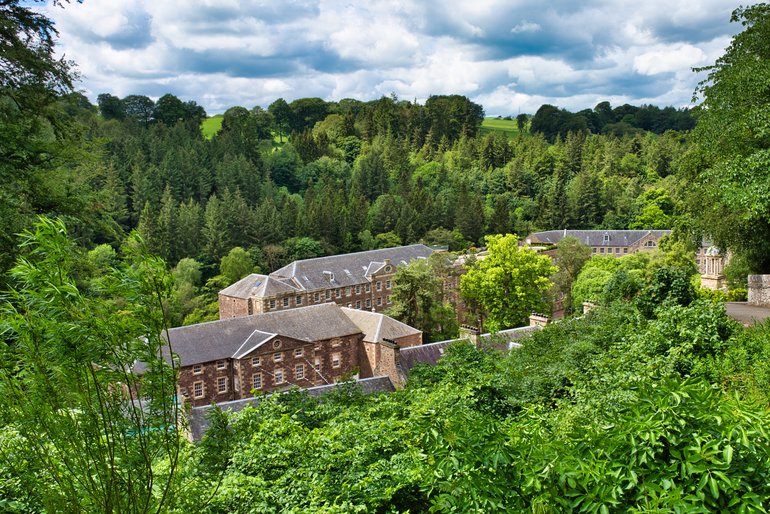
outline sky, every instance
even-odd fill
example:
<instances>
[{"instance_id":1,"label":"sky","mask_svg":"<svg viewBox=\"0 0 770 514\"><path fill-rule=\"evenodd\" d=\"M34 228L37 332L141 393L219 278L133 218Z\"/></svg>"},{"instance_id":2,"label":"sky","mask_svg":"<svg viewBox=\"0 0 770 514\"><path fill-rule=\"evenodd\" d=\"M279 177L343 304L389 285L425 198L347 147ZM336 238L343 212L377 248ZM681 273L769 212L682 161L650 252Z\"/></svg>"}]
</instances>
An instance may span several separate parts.
<instances>
[{"instance_id":1,"label":"sky","mask_svg":"<svg viewBox=\"0 0 770 514\"><path fill-rule=\"evenodd\" d=\"M201 104L211 116L233 106L266 107L278 98L319 97L330 102L346 98L372 100L388 94L422 103L432 94L461 94L482 105L488 116L534 113L545 102L574 112L607 100L614 106L625 104L685 107L691 105L694 88L702 77L691 68L713 64L741 27L728 21L736 5L726 0L479 0L463 1L411 0L254 0L86 0L59 7L45 7L60 33L58 50L77 63L82 78L78 86L93 102L101 92L116 95L143 94L155 99L167 93Z\"/></svg>"}]
</instances>

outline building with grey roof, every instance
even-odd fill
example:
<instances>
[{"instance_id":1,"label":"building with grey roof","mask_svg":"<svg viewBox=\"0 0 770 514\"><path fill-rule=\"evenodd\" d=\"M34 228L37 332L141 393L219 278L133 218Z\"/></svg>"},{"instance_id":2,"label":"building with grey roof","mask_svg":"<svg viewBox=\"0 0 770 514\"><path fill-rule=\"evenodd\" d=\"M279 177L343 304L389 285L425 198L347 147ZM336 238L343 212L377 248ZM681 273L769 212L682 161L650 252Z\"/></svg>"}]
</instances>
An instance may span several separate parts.
<instances>
[{"instance_id":1,"label":"building with grey roof","mask_svg":"<svg viewBox=\"0 0 770 514\"><path fill-rule=\"evenodd\" d=\"M433 253L433 249L421 244L315 258L296 261L267 275L251 274L219 292L219 305L220 319L276 311L328 302L352 308L381 312L389 306L393 278L398 267L420 258L427 258Z\"/></svg>"},{"instance_id":2,"label":"building with grey roof","mask_svg":"<svg viewBox=\"0 0 770 514\"><path fill-rule=\"evenodd\" d=\"M657 248L658 242L660 238L671 233L671 230L571 230L563 229L532 233L523 242L530 246L543 246L550 247L556 244L566 237L573 237L585 245L591 248L593 254L619 256Z\"/></svg>"}]
</instances>

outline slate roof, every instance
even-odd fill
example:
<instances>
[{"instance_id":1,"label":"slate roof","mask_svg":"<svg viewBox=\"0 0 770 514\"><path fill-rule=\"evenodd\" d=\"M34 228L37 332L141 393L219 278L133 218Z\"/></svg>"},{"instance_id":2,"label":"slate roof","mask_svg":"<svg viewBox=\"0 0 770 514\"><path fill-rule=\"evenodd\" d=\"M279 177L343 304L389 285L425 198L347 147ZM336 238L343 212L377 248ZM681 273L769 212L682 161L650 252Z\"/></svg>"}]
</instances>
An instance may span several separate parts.
<instances>
[{"instance_id":1,"label":"slate roof","mask_svg":"<svg viewBox=\"0 0 770 514\"><path fill-rule=\"evenodd\" d=\"M550 230L552 231L537 232L529 235L526 239L530 244L535 243L544 243L555 244L565 237L569 236L577 238L580 242L588 246L630 246L649 234L653 235L657 238L670 234L671 230ZM609 236L609 241L605 240L605 234Z\"/></svg>"},{"instance_id":2,"label":"slate roof","mask_svg":"<svg viewBox=\"0 0 770 514\"><path fill-rule=\"evenodd\" d=\"M264 297L275 296L287 293L297 292L299 289L286 282L267 275L255 274L251 274L221 290L219 294L231 297L246 299L250 297Z\"/></svg>"},{"instance_id":3,"label":"slate roof","mask_svg":"<svg viewBox=\"0 0 770 514\"><path fill-rule=\"evenodd\" d=\"M404 265L417 258L426 258L432 254L433 250L422 244L413 245L337 255L295 261L288 265L270 274L272 278L289 280L297 287L303 290L316 290L349 286L363 283L368 281L367 276L382 267L387 258L395 266Z\"/></svg>"},{"instance_id":4,"label":"slate roof","mask_svg":"<svg viewBox=\"0 0 770 514\"><path fill-rule=\"evenodd\" d=\"M357 309L342 307L342 311L355 323L364 334L364 341L371 342L382 342L383 339L389 339L394 340L403 337L422 333L421 331L383 314Z\"/></svg>"},{"instance_id":5,"label":"slate roof","mask_svg":"<svg viewBox=\"0 0 770 514\"><path fill-rule=\"evenodd\" d=\"M406 373L418 363L423 363L431 365L435 365L444 354L447 347L456 342L466 340L466 337L433 343L431 343L410 347L401 348L399 352L402 368ZM481 340L503 341L508 344L499 349L510 349L522 346L515 341L528 337L533 333L542 329L540 326L528 326L500 331L494 334L486 333L479 336Z\"/></svg>"},{"instance_id":6,"label":"slate roof","mask_svg":"<svg viewBox=\"0 0 770 514\"><path fill-rule=\"evenodd\" d=\"M178 355L182 366L186 366L228 358L239 358L249 353L274 337L286 337L309 342L353 335L362 333L361 329L344 314L339 306L333 303L326 303L317 305L234 318L169 329L167 335L172 351Z\"/></svg>"},{"instance_id":7,"label":"slate roof","mask_svg":"<svg viewBox=\"0 0 770 514\"><path fill-rule=\"evenodd\" d=\"M237 412L249 405L255 405L263 398L260 396L219 403L214 406L210 405L195 407L191 408L188 417L190 430L193 440L200 440L209 426L208 414L215 408L219 408L225 411ZM392 392L396 390L389 377L384 376L356 380L355 385L365 394L370 394L382 392ZM327 384L329 385L316 386L302 390L311 396L316 397L321 396L331 391L343 384Z\"/></svg>"}]
</instances>

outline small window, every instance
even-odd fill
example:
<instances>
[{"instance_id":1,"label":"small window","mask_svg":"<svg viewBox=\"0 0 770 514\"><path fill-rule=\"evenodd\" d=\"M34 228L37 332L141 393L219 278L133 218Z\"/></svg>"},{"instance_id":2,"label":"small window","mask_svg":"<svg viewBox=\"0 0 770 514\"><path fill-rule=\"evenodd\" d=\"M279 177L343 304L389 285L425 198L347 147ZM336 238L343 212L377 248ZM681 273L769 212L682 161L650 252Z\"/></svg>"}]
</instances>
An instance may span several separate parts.
<instances>
[{"instance_id":1,"label":"small window","mask_svg":"<svg viewBox=\"0 0 770 514\"><path fill-rule=\"evenodd\" d=\"M295 378L299 380L304 378L304 364L296 364L295 367Z\"/></svg>"},{"instance_id":2,"label":"small window","mask_svg":"<svg viewBox=\"0 0 770 514\"><path fill-rule=\"evenodd\" d=\"M620 248L616 247L615 249L615 253L618 254L620 253Z\"/></svg>"},{"instance_id":3,"label":"small window","mask_svg":"<svg viewBox=\"0 0 770 514\"><path fill-rule=\"evenodd\" d=\"M382 285L381 281L377 281L376 284L376 291L381 291L382 289Z\"/></svg>"},{"instance_id":4,"label":"small window","mask_svg":"<svg viewBox=\"0 0 770 514\"><path fill-rule=\"evenodd\" d=\"M628 253L628 248L626 247L624 248L623 249L623 253L626 254Z\"/></svg>"},{"instance_id":5,"label":"small window","mask_svg":"<svg viewBox=\"0 0 770 514\"><path fill-rule=\"evenodd\" d=\"M193 374L195 374L197 375L202 373L203 369L202 370L202 365L198 364L193 366Z\"/></svg>"},{"instance_id":6,"label":"small window","mask_svg":"<svg viewBox=\"0 0 770 514\"><path fill-rule=\"evenodd\" d=\"M386 289L391 289L391 280L386 280Z\"/></svg>"},{"instance_id":7,"label":"small window","mask_svg":"<svg viewBox=\"0 0 770 514\"><path fill-rule=\"evenodd\" d=\"M193 392L194 398L199 398L203 397L203 393L204 389L202 380L193 384Z\"/></svg>"},{"instance_id":8,"label":"small window","mask_svg":"<svg viewBox=\"0 0 770 514\"><path fill-rule=\"evenodd\" d=\"M368 284L368 282L365 286L365 292L367 293L371 292L371 284Z\"/></svg>"},{"instance_id":9,"label":"small window","mask_svg":"<svg viewBox=\"0 0 770 514\"><path fill-rule=\"evenodd\" d=\"M252 376L252 388L255 389L261 389L262 387L262 375L261 373L257 373Z\"/></svg>"},{"instance_id":10,"label":"small window","mask_svg":"<svg viewBox=\"0 0 770 514\"><path fill-rule=\"evenodd\" d=\"M319 292L315 292L314 295L314 302L318 303L320 300L320 296Z\"/></svg>"},{"instance_id":11,"label":"small window","mask_svg":"<svg viewBox=\"0 0 770 514\"><path fill-rule=\"evenodd\" d=\"M294 354L295 358L303 357L303 355L304 353L302 348L298 348L294 350Z\"/></svg>"},{"instance_id":12,"label":"small window","mask_svg":"<svg viewBox=\"0 0 770 514\"><path fill-rule=\"evenodd\" d=\"M283 383L284 381L284 374L282 369L278 369L274 371L274 377L273 375L274 380L274 384L278 385Z\"/></svg>"},{"instance_id":13,"label":"small window","mask_svg":"<svg viewBox=\"0 0 770 514\"><path fill-rule=\"evenodd\" d=\"M327 300L331 299L331 290L326 290L325 293L325 297Z\"/></svg>"},{"instance_id":14,"label":"small window","mask_svg":"<svg viewBox=\"0 0 770 514\"><path fill-rule=\"evenodd\" d=\"M385 267L385 271L386 273L390 273L392 270L392 266L389 265Z\"/></svg>"},{"instance_id":15,"label":"small window","mask_svg":"<svg viewBox=\"0 0 770 514\"><path fill-rule=\"evenodd\" d=\"M224 360L220 360L216 361L216 367L218 370L225 369L226 367L226 361Z\"/></svg>"},{"instance_id":16,"label":"small window","mask_svg":"<svg viewBox=\"0 0 770 514\"><path fill-rule=\"evenodd\" d=\"M610 235L608 234L604 234L603 239L603 241L604 243L608 243L610 240Z\"/></svg>"},{"instance_id":17,"label":"small window","mask_svg":"<svg viewBox=\"0 0 770 514\"><path fill-rule=\"evenodd\" d=\"M314 360L314 367L316 371L320 371L321 364L320 359L321 358L316 357Z\"/></svg>"},{"instance_id":18,"label":"small window","mask_svg":"<svg viewBox=\"0 0 770 514\"><path fill-rule=\"evenodd\" d=\"M289 297L284 297L283 300L283 307L288 307L289 305Z\"/></svg>"},{"instance_id":19,"label":"small window","mask_svg":"<svg viewBox=\"0 0 770 514\"><path fill-rule=\"evenodd\" d=\"M218 377L217 382L217 388L218 394L226 393L228 389L228 378L226 377Z\"/></svg>"},{"instance_id":20,"label":"small window","mask_svg":"<svg viewBox=\"0 0 770 514\"><path fill-rule=\"evenodd\" d=\"M341 288L337 288L335 292L335 295L338 299L342 297L342 290Z\"/></svg>"},{"instance_id":21,"label":"small window","mask_svg":"<svg viewBox=\"0 0 770 514\"><path fill-rule=\"evenodd\" d=\"M345 294L347 297L351 296L351 287L349 286L345 288Z\"/></svg>"},{"instance_id":22,"label":"small window","mask_svg":"<svg viewBox=\"0 0 770 514\"><path fill-rule=\"evenodd\" d=\"M273 342L273 348L276 349L280 348L282 343L280 339L275 339Z\"/></svg>"},{"instance_id":23,"label":"small window","mask_svg":"<svg viewBox=\"0 0 770 514\"><path fill-rule=\"evenodd\" d=\"M275 309L276 305L276 300L274 299L270 299L269 302L269 308L271 309Z\"/></svg>"},{"instance_id":24,"label":"small window","mask_svg":"<svg viewBox=\"0 0 770 514\"><path fill-rule=\"evenodd\" d=\"M296 296L295 301L296 305L302 305L302 296L298 296L300 295Z\"/></svg>"},{"instance_id":25,"label":"small window","mask_svg":"<svg viewBox=\"0 0 770 514\"><path fill-rule=\"evenodd\" d=\"M281 362L282 360L282 352L275 352L273 355L273 361L276 362Z\"/></svg>"},{"instance_id":26,"label":"small window","mask_svg":"<svg viewBox=\"0 0 770 514\"><path fill-rule=\"evenodd\" d=\"M360 294L361 292L361 287L360 285L356 285L355 288L355 292L356 294Z\"/></svg>"},{"instance_id":27,"label":"small window","mask_svg":"<svg viewBox=\"0 0 770 514\"><path fill-rule=\"evenodd\" d=\"M339 368L341 365L341 358L339 353L334 353L331 355L332 367L333 368Z\"/></svg>"},{"instance_id":28,"label":"small window","mask_svg":"<svg viewBox=\"0 0 770 514\"><path fill-rule=\"evenodd\" d=\"M257 367L261 366L261 357L257 356L258 357L252 357L252 365L253 367Z\"/></svg>"},{"instance_id":29,"label":"small window","mask_svg":"<svg viewBox=\"0 0 770 514\"><path fill-rule=\"evenodd\" d=\"M371 306L371 299L367 299L366 302L366 308L370 308Z\"/></svg>"},{"instance_id":30,"label":"small window","mask_svg":"<svg viewBox=\"0 0 770 514\"><path fill-rule=\"evenodd\" d=\"M357 309L361 309L361 301L359 300L355 302L355 308Z\"/></svg>"},{"instance_id":31,"label":"small window","mask_svg":"<svg viewBox=\"0 0 770 514\"><path fill-rule=\"evenodd\" d=\"M597 253L597 248L593 247L592 249L592 253Z\"/></svg>"},{"instance_id":32,"label":"small window","mask_svg":"<svg viewBox=\"0 0 770 514\"><path fill-rule=\"evenodd\" d=\"M650 240L645 243L645 247L655 247L656 245L656 243L655 242Z\"/></svg>"},{"instance_id":33,"label":"small window","mask_svg":"<svg viewBox=\"0 0 770 514\"><path fill-rule=\"evenodd\" d=\"M377 297L376 301L376 305L379 306L383 305L382 304L382 297Z\"/></svg>"},{"instance_id":34,"label":"small window","mask_svg":"<svg viewBox=\"0 0 770 514\"><path fill-rule=\"evenodd\" d=\"M603 254L605 253L605 248L603 247L600 248L600 253Z\"/></svg>"}]
</instances>

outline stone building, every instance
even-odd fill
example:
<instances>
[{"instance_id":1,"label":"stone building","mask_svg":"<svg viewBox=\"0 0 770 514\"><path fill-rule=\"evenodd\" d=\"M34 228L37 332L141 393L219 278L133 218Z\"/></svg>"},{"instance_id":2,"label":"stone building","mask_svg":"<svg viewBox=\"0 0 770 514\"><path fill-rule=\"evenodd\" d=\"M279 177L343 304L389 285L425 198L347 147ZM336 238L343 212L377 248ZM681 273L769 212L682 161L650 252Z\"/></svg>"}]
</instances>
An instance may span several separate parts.
<instances>
[{"instance_id":1,"label":"stone building","mask_svg":"<svg viewBox=\"0 0 770 514\"><path fill-rule=\"evenodd\" d=\"M566 229L532 233L523 242L529 246L542 246L551 247L566 237L574 237L583 244L591 248L594 255L601 255L620 256L643 251L651 250L657 248L659 239L664 236L670 234L671 230L569 230Z\"/></svg>"},{"instance_id":2,"label":"stone building","mask_svg":"<svg viewBox=\"0 0 770 514\"><path fill-rule=\"evenodd\" d=\"M422 344L422 333L382 314L343 309L332 302L318 305L239 317L169 329L166 336L179 364L178 394L195 406L231 401L251 397L257 392L270 392L294 387L307 388L334 383L347 376L366 378L387 365L389 345L406 346ZM380 348L384 345L387 350L383 353Z\"/></svg>"},{"instance_id":3,"label":"stone building","mask_svg":"<svg viewBox=\"0 0 770 514\"><path fill-rule=\"evenodd\" d=\"M220 319L270 312L329 302L351 308L380 312L391 305L390 296L393 278L397 269L415 259L428 257L434 251L424 245L413 245L295 261L288 265L267 275L251 274L219 292L219 307Z\"/></svg>"}]
</instances>

